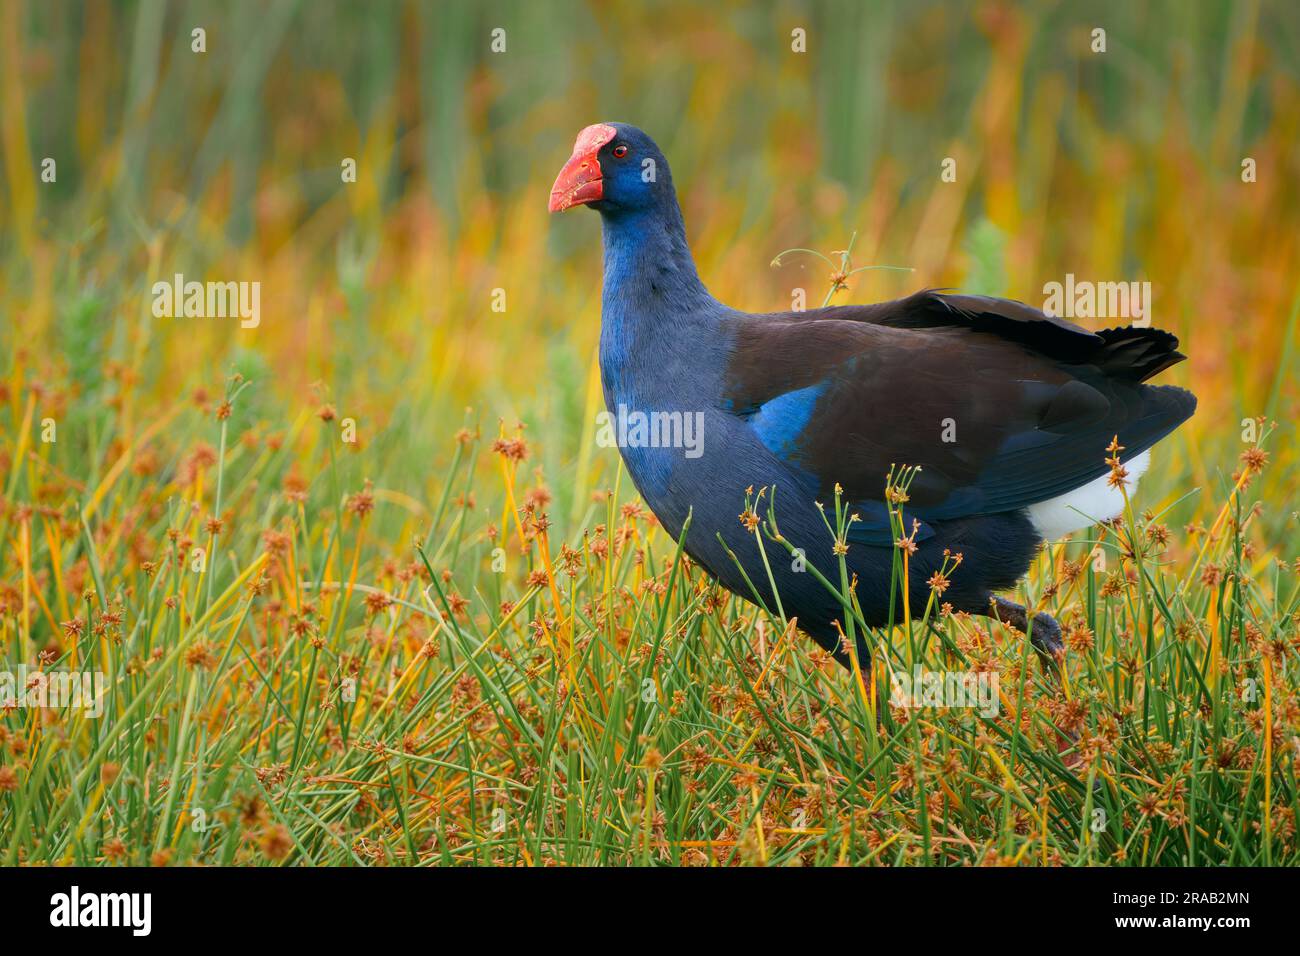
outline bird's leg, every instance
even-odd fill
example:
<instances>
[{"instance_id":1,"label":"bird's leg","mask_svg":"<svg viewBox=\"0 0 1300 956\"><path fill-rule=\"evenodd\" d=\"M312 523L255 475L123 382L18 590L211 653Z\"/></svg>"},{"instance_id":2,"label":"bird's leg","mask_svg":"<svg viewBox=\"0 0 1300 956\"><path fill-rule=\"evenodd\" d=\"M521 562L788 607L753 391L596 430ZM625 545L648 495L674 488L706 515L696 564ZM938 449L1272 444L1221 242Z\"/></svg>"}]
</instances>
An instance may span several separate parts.
<instances>
[{"instance_id":1,"label":"bird's leg","mask_svg":"<svg viewBox=\"0 0 1300 956\"><path fill-rule=\"evenodd\" d=\"M1064 647L1060 627L1053 617L1043 611L1033 616L1033 627L1029 639L1043 662L1044 669L1060 682L1061 676L1061 661L1064 655ZM991 596L984 614L1016 628L1023 633L1029 633L1028 611L1025 607L999 596ZM1077 733L1058 730L1058 748L1067 767L1074 769L1081 766L1081 758L1076 750L1066 757L1066 752L1077 744L1079 737ZM1094 791L1100 792L1101 777L1094 782Z\"/></svg>"},{"instance_id":2,"label":"bird's leg","mask_svg":"<svg viewBox=\"0 0 1300 956\"><path fill-rule=\"evenodd\" d=\"M1032 632L1029 623L1029 616L1025 607L1000 596L992 596L984 614L1011 626L1030 636L1031 643L1044 661L1055 672L1064 653L1060 625L1046 612L1038 612L1033 617Z\"/></svg>"}]
</instances>

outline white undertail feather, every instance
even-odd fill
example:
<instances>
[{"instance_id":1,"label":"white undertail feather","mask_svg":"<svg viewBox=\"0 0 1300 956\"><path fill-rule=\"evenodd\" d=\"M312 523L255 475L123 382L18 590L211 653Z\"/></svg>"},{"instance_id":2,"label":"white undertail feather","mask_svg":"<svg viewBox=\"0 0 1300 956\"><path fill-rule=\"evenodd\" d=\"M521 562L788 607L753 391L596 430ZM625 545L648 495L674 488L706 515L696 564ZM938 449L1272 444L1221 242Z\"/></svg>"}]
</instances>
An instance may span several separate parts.
<instances>
[{"instance_id":1,"label":"white undertail feather","mask_svg":"<svg viewBox=\"0 0 1300 956\"><path fill-rule=\"evenodd\" d=\"M1031 505L1027 510L1031 521L1040 535L1047 541L1054 541L1070 533L1118 516L1124 509L1123 495L1119 489L1109 485L1109 472L1063 495ZM1148 449L1132 460L1122 462L1128 473L1126 485L1130 498L1136 489L1137 483L1149 466L1151 453Z\"/></svg>"}]
</instances>

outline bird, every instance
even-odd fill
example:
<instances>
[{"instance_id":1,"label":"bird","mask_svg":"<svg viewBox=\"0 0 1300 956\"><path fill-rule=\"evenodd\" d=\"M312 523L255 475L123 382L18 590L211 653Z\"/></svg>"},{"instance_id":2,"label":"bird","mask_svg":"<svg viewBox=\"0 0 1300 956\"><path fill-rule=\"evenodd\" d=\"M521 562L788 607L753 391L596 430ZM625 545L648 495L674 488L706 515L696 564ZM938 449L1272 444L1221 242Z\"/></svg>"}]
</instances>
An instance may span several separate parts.
<instances>
[{"instance_id":1,"label":"bird","mask_svg":"<svg viewBox=\"0 0 1300 956\"><path fill-rule=\"evenodd\" d=\"M631 430L618 445L628 473L651 512L693 561L730 592L765 609L778 609L845 667L870 665L865 635L847 619L838 562L843 558L860 615L853 619L874 629L900 623L902 598L923 609L936 580L951 611L992 618L1025 633L1047 667L1065 657L1060 625L1047 611L1033 612L1002 593L1016 589L1044 543L1118 516L1150 460L1150 448L1194 414L1197 398L1185 388L1146 382L1185 358L1174 334L1152 327L1127 326L1093 331L1014 300L925 289L894 301L765 313L740 311L714 299L698 276L667 159L649 135L629 123L603 122L582 129L550 192L549 213L586 205L602 217L603 275L598 359L607 415L699 423L696 447L687 450ZM752 494L765 495L777 533L754 534ZM853 518L841 536L825 503L839 499ZM908 550L907 594L891 572L900 546Z\"/></svg>"}]
</instances>

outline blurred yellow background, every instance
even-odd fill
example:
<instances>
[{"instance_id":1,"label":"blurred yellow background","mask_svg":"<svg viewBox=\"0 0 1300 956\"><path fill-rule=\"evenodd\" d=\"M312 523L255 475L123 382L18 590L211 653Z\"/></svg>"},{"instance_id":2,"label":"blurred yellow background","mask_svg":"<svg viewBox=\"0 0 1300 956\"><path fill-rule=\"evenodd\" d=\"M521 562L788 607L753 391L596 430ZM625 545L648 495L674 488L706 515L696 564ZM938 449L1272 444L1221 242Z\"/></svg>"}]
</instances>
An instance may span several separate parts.
<instances>
[{"instance_id":1,"label":"blurred yellow background","mask_svg":"<svg viewBox=\"0 0 1300 956\"><path fill-rule=\"evenodd\" d=\"M324 394L360 422L362 442L391 439L364 470L415 494L471 405L482 422L527 420L562 497L581 456L599 317L599 232L593 215L546 216L547 191L579 128L600 120L625 120L648 130L670 158L702 276L720 300L751 311L786 309L796 285L818 303L829 279L809 257L770 269L774 254L793 245L840 250L855 231L854 263L903 265L914 272L863 272L836 301L875 301L929 285L1006 295L1042 305L1044 283L1077 278L1152 282L1154 324L1178 333L1191 360L1162 379L1192 387L1201 398L1189 460L1174 469L1203 483L1234 468L1243 417L1267 414L1294 436L1300 189L1300 7L1282 2L1027 3L687 2L76 3L10 0L3 5L3 201L0 306L4 367L49 382L64 404L105 403L121 410L120 434L130 434L196 387L216 393L231 366L259 383L251 414L269 419ZM152 318L149 286L180 271L187 279L260 280L262 323L254 330L229 320ZM1287 500L1296 489L1294 467L1268 476ZM941 182L941 162L956 159L956 183ZM341 181L345 158L356 160L356 183ZM41 182L45 158L56 160L57 180ZM1242 182L1245 158L1255 160L1255 182ZM491 310L495 289L505 290L505 312ZM791 49L795 30L805 31L806 53ZM596 455L594 482L614 459ZM1096 27L1105 29L1105 52L1094 52Z\"/></svg>"}]
</instances>

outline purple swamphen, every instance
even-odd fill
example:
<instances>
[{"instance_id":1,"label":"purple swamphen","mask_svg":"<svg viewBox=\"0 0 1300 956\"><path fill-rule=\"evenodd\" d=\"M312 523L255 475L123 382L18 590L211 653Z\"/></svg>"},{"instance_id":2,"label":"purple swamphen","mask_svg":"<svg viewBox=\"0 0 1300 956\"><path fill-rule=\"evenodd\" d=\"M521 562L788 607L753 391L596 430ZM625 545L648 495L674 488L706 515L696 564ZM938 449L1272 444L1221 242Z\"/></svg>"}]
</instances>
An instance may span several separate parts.
<instances>
[{"instance_id":1,"label":"purple swamphen","mask_svg":"<svg viewBox=\"0 0 1300 956\"><path fill-rule=\"evenodd\" d=\"M912 539L908 578L912 608L924 607L934 572L952 571L942 598L955 610L993 617L1028 633L1049 662L1062 652L1060 627L1044 612L1029 619L1025 608L995 593L1016 586L1042 542L1120 514L1124 502L1106 455L1117 437L1131 482L1147 467L1149 448L1193 414L1197 399L1185 389L1142 383L1184 358L1172 333L1130 326L1093 332L1011 300L923 291L895 301L763 314L738 311L713 298L697 276L667 160L648 135L626 123L601 123L583 129L549 196L551 213L586 204L602 215L604 274L599 358L606 405L619 422L620 450L639 492L667 531L677 538L691 515L684 550L729 591L785 613L842 663L851 661L842 640L843 602L824 583L840 581L833 537L818 503L831 502L837 485L857 520L848 527L846 556L864 621L875 628L899 619L899 588L890 577L898 535L884 500L892 466L916 466L903 505L903 528ZM781 536L804 556L744 526L737 516L750 488L769 490ZM653 421L699 423L690 448L668 447L655 440ZM624 427L638 413L651 430ZM870 656L860 635L856 647L864 667ZM944 554L963 556L954 571Z\"/></svg>"}]
</instances>

